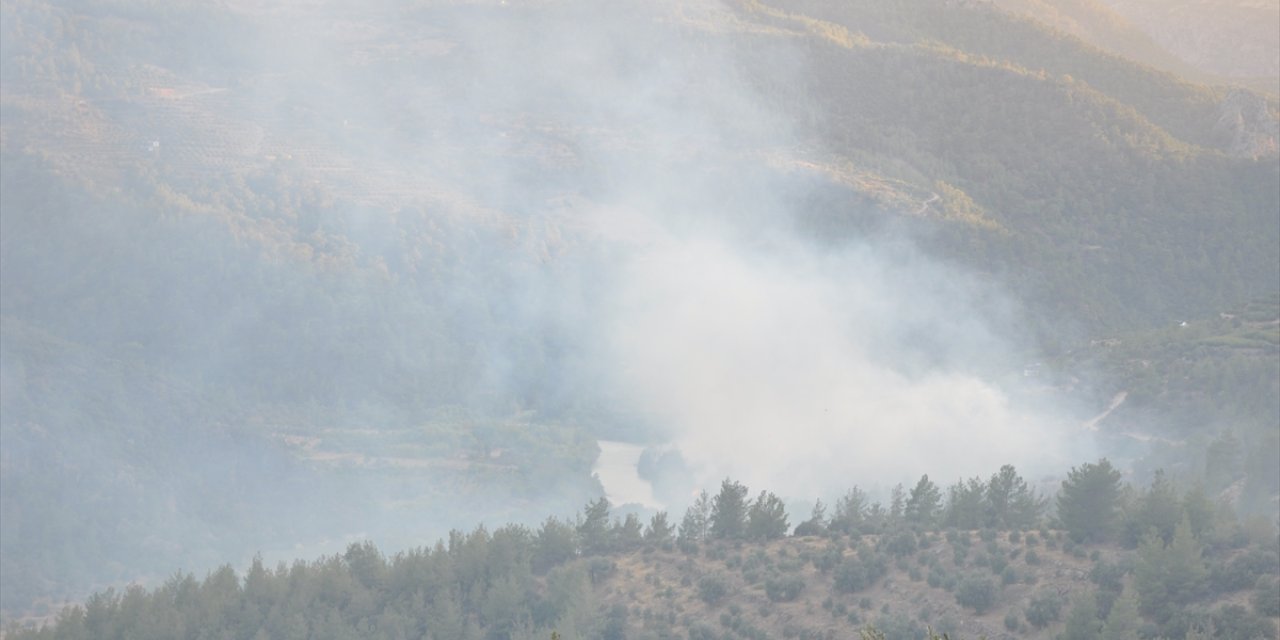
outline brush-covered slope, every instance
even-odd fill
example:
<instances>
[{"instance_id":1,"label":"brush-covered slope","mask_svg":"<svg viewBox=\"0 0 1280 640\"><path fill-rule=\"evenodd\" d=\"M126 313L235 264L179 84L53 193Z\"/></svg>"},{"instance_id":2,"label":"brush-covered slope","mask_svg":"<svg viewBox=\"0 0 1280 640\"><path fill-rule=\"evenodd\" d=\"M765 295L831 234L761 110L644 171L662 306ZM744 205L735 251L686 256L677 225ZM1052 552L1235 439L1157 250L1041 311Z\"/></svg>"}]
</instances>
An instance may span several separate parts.
<instances>
[{"instance_id":1,"label":"brush-covered slope","mask_svg":"<svg viewBox=\"0 0 1280 640\"><path fill-rule=\"evenodd\" d=\"M994 225L959 225L935 239L957 259L998 273L1047 316L1086 324L1093 332L1169 323L1182 316L1207 315L1276 290L1277 234L1277 168L1273 157L1236 160L1216 150L1217 105L1222 95L1103 53L998 12L923 2L909 8L872 3L800 3L772 8L753 3L746 10L774 24L811 33L814 23L847 39L810 36L812 65L797 77L795 91L816 102L812 132L832 149L922 185L942 183L939 195L961 191L964 203ZM823 223L839 229L841 210L830 208ZM1275 128L1275 109L1268 105L1265 127ZM1177 301L1164 293L1178 289Z\"/></svg>"},{"instance_id":2,"label":"brush-covered slope","mask_svg":"<svg viewBox=\"0 0 1280 640\"><path fill-rule=\"evenodd\" d=\"M560 3L208 3L14 2L3 4L0 164L0 355L2 608L20 612L40 598L79 596L95 585L314 543L322 548L387 517L413 541L444 520L542 514L599 489L590 472L597 436L643 436L645 425L614 405L599 381L612 362L586 362L584 333L607 291L617 255L648 239L644 228L604 224L593 214L625 205L737 214L770 185L815 248L898 228L936 258L992 276L1018 296L1032 331L1051 347L1204 317L1280 290L1280 174L1275 163L1275 104L1257 96L1187 83L998 11L934 2L755 2L703 5ZM734 186L701 201L646 190L672 178ZM736 137L758 111L775 114L787 134ZM741 77L755 92L742 101L732 80Z\"/></svg>"},{"instance_id":3,"label":"brush-covered slope","mask_svg":"<svg viewBox=\"0 0 1280 640\"><path fill-rule=\"evenodd\" d=\"M720 529L728 512L717 507L700 534L687 515L677 532L662 512L644 526L634 514L612 521L607 500L592 501L574 523L549 517L539 528L513 526L454 533L431 548L418 548L386 556L370 543L351 544L344 553L272 567L256 558L242 575L227 565L202 578L180 573L150 591L137 586L100 593L50 619L41 630L13 631L14 640L34 638L231 637L494 639L596 638L764 640L770 638L924 640L929 630L953 638L1146 637L1248 640L1273 637L1280 608L1279 557L1272 525L1263 521L1245 527L1218 513L1194 489L1182 499L1160 480L1125 505L1124 530L1182 517L1164 540L1156 527L1135 543L1076 541L1077 532L1042 528L970 530L906 524L901 513L847 511L829 520L819 514L805 522L806 535L787 537L784 513L782 528L766 535L726 535ZM953 494L938 523L967 508Z\"/></svg>"}]
</instances>

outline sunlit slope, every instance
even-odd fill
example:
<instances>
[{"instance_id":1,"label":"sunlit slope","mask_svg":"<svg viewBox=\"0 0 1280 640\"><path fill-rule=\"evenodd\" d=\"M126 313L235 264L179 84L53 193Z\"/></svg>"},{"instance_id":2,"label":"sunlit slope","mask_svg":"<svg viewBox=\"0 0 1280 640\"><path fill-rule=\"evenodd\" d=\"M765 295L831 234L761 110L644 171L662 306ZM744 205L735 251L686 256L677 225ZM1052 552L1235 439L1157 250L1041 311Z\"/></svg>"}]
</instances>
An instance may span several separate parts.
<instances>
[{"instance_id":1,"label":"sunlit slope","mask_svg":"<svg viewBox=\"0 0 1280 640\"><path fill-rule=\"evenodd\" d=\"M959 260L998 272L1054 318L1081 322L1094 331L1171 322L1181 314L1203 315L1276 290L1278 179L1274 157L1234 158L1215 147L1215 92L1099 52L995 12L943 7L892 10L881 5L797 3L770 8L754 3L743 10L771 23L795 29L808 44L811 63L794 81L791 92L812 101L811 133L830 149L922 185L943 183L963 191L995 226L956 225L933 237ZM816 21L847 33L868 33L850 45L806 27ZM842 209L820 210L820 228L841 228ZM1268 105L1262 129L1275 128L1275 110Z\"/></svg>"},{"instance_id":2,"label":"sunlit slope","mask_svg":"<svg viewBox=\"0 0 1280 640\"><path fill-rule=\"evenodd\" d=\"M1163 46L1153 37L1157 33L1146 30L1153 26L1131 11L1122 14L1117 9L1124 5L1133 5L1139 3L1107 2L1100 0L1002 0L996 3L1001 9L1033 20L1089 43L1103 50L1195 82L1216 85L1238 85L1273 94L1280 92L1280 74L1259 73L1265 65L1265 54L1255 48L1248 54L1240 55L1234 51L1237 47L1216 47L1218 55L1239 56L1243 61L1252 58L1252 73L1224 75L1230 73L1228 69L1191 54L1187 49L1185 40L1180 42L1162 38ZM1251 47L1255 47L1268 37L1264 30L1254 31ZM1206 43L1197 38L1197 46L1205 47Z\"/></svg>"},{"instance_id":3,"label":"sunlit slope","mask_svg":"<svg viewBox=\"0 0 1280 640\"><path fill-rule=\"evenodd\" d=\"M1214 147L1222 143L1213 130L1217 120L1216 109L1226 90L1195 85L1178 77L1094 47L1081 40L999 10L995 5L922 0L910 3L844 2L836 3L823 0L802 0L788 3L773 3L781 10L836 24L866 35L872 42L911 45L939 44L978 57L1053 76L1068 75L1129 106L1177 138L1193 144Z\"/></svg>"},{"instance_id":4,"label":"sunlit slope","mask_svg":"<svg viewBox=\"0 0 1280 640\"><path fill-rule=\"evenodd\" d=\"M1176 55L1194 65L1218 74L1236 78L1255 78L1263 80L1273 87L1280 81L1280 34L1275 27L1280 21L1280 4L1266 0L1103 0L1116 12L1123 15Z\"/></svg>"},{"instance_id":5,"label":"sunlit slope","mask_svg":"<svg viewBox=\"0 0 1280 640\"><path fill-rule=\"evenodd\" d=\"M584 96L532 91L563 60L533 55L520 38L491 38L477 23L509 34L573 24L582 5L417 3L367 10L323 4L85 3L72 6L18 1L3 5L2 188L4 507L5 608L210 558L241 559L266 545L295 543L298 529L352 532L370 512L424 519L440 496L469 498L468 527L488 508L548 513L596 488L589 476L595 436L637 428L605 410L580 359L583 336L564 329L593 310L542 306L550 293L600 297L614 251L644 239L644 230L600 225L585 213L607 207L610 188L629 172L776 183L793 189L780 199L819 243L836 243L895 227L958 267L986 272L1015 293L1044 341L1058 343L1206 317L1280 288L1273 102L1262 101L1262 117L1232 119L1225 91L1187 83L991 10L952 7L945 3L735 3L704 12L628 3L610 38L643 24L699 49L731 48L732 62L669 57L667 71L691 65L704 88L732 66L796 132L786 145L726 149L675 125L665 154L630 160L646 134L573 109ZM98 508L119 508L131 525L110 530ZM202 455L205 467L180 465L190 455ZM285 469L291 483L269 484Z\"/></svg>"}]
</instances>

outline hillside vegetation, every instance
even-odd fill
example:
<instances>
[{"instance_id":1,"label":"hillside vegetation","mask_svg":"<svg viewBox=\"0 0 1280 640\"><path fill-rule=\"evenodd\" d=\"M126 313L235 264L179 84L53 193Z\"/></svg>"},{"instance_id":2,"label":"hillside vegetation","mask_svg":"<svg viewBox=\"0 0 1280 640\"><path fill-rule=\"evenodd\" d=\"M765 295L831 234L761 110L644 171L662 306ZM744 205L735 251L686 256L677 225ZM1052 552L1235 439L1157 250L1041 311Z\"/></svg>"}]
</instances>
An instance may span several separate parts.
<instances>
[{"instance_id":1,"label":"hillside vegetation","mask_svg":"<svg viewBox=\"0 0 1280 640\"><path fill-rule=\"evenodd\" d=\"M688 7L640 2L470 3L240 3L11 0L3 4L0 129L0 607L8 618L43 612L104 586L237 562L330 549L367 535L403 549L475 522L527 522L573 509L601 490L591 471L599 438L656 440L666 426L620 402L608 384L615 363L588 357L622 255L653 240L644 226L604 223L596 214L647 206L696 226L707 208L744 229L767 201L815 254L879 237L903 238L929 257L1008 292L1029 361L1047 351L1047 394L1098 401L1129 393L1099 432L1123 441L1137 468L1170 467L1245 512L1274 515L1280 484L1267 450L1277 440L1275 306L1253 308L1280 292L1280 172L1275 98L1198 83L1120 57L993 6L937 1L762 0ZM259 587L280 590L279 629L329 622L338 638L433 606L448 607L464 627L491 632L484 609L497 585L539 634L562 623L561 603L534 615L551 575L513 565L479 577L408 578L422 566L450 567L464 540L390 561L366 548L297 568L176 578L157 592L125 591L88 602L87 625L153 610L160 626L179 622L168 607L205 606L188 630L240 615ZM574 547L555 571L571 599L606 604L638 629L647 618L615 592L647 574L685 595L668 602L652 595L652 613L689 633L701 612L743 621L786 637L781 617L760 614L759 581L733 574L758 550L776 566L836 546L853 557L888 543L871 532L861 539L699 544L698 552L610 550L613 578L592 580L590 553ZM907 619L966 618L935 586L921 602L890 602L888 583L904 585L935 556L919 551L888 567L869 610L848 594L822 608L835 574L800 560L806 595L770 611L814 612L847 630L864 621ZM714 567L744 599L738 613L686 598ZM355 556L402 582L361 584L351 572ZM730 185L706 198L652 192L665 185ZM1012 586L999 611L1021 610L1031 587ZM505 529L522 555L536 534ZM1132 444L1129 433L1163 443L1154 454ZM584 626L614 615L583 604ZM1202 443L1220 443L1224 459L1209 465ZM1063 382L1100 371L1110 377L1093 385ZM1026 553L1002 531L999 553ZM926 540L933 552L949 546L937 529ZM1064 572L1084 561L1059 554Z\"/></svg>"},{"instance_id":2,"label":"hillside vegetation","mask_svg":"<svg viewBox=\"0 0 1280 640\"><path fill-rule=\"evenodd\" d=\"M1122 486L1106 460L1073 469L1060 497L1055 531L1040 517L1044 504L1008 466L986 481L976 478L951 486L945 503L927 475L908 493L898 489L890 506L869 502L855 486L828 517L821 506L788 537L787 515L771 492L747 501L747 488L726 479L714 499L705 494L677 526L661 511L645 527L634 514L613 519L606 499L592 500L572 522L549 518L537 529L515 526L452 533L434 546L384 556L370 543L351 544L343 554L270 568L257 558L242 576L227 565L200 579L181 572L150 592L139 587L99 593L39 632L12 630L10 638L31 638L491 638L744 638L848 638L872 628L889 640L924 638L927 628L956 637L1035 637L1090 638L1187 637L1249 640L1274 636L1280 609L1280 553L1273 524L1258 520L1245 527L1194 488L1181 496L1162 476L1141 492Z\"/></svg>"}]
</instances>

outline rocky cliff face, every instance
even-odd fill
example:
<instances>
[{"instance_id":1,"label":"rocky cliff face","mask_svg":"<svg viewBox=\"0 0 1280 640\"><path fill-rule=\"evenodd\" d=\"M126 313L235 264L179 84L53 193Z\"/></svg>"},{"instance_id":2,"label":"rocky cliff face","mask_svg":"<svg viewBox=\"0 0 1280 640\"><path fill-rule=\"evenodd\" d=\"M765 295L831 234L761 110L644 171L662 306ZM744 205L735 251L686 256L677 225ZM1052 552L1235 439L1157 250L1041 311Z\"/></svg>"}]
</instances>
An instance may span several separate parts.
<instances>
[{"instance_id":1,"label":"rocky cliff face","mask_svg":"<svg viewBox=\"0 0 1280 640\"><path fill-rule=\"evenodd\" d=\"M1218 110L1218 118L1215 129L1223 141L1223 148L1230 154L1236 157L1256 158L1277 156L1280 145L1280 115L1264 97L1250 91L1237 89L1231 91L1224 99Z\"/></svg>"}]
</instances>

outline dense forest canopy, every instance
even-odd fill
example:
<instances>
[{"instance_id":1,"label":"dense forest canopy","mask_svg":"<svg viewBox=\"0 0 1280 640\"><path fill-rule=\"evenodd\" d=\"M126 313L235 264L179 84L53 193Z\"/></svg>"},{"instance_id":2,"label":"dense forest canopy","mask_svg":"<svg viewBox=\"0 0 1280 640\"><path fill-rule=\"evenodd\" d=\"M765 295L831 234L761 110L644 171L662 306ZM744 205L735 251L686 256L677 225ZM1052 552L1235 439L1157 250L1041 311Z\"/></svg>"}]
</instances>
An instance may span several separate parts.
<instances>
[{"instance_id":1,"label":"dense forest canopy","mask_svg":"<svg viewBox=\"0 0 1280 640\"><path fill-rule=\"evenodd\" d=\"M1244 637L1275 621L1272 526L1280 509L1280 117L1271 82L1168 47L1165 27L1184 19L1141 2L740 0L684 2L117 2L106 0L7 0L0 8L0 604L6 621L62 615L56 637L198 634L282 637L586 637L644 630L655 637L822 637L765 613L790 601L817 608L795 616L875 624L892 639L950 630L936 611L870 610L854 592L926 585L958 612L1007 616L988 631L1072 637ZM1037 592L1015 562L1032 554L1031 530L1063 570L1099 572L1087 599ZM643 450L627 470L652 489L652 504L609 504L601 441ZM1236 2L1204 28L1249 39ZM671 579L684 590L640 611L621 592L665 593Z\"/></svg>"}]
</instances>

